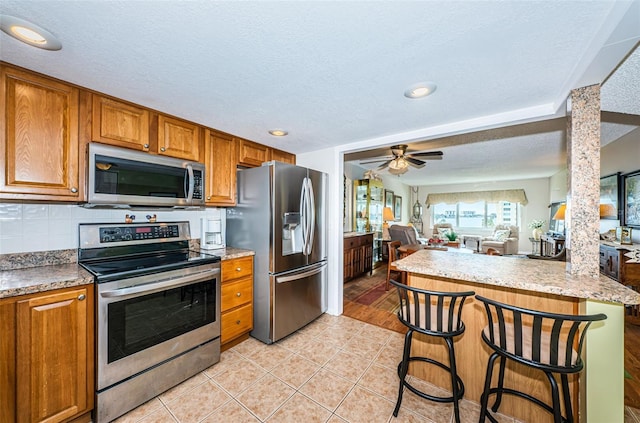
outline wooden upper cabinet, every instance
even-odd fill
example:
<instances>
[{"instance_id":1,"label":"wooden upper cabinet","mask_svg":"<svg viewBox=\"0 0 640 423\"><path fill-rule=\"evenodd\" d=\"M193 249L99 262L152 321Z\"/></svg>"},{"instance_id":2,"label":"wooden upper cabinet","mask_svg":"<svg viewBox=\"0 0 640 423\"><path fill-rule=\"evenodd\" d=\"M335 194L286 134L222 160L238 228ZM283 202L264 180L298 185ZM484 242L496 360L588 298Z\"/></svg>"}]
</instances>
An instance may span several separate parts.
<instances>
[{"instance_id":1,"label":"wooden upper cabinet","mask_svg":"<svg viewBox=\"0 0 640 423\"><path fill-rule=\"evenodd\" d=\"M0 72L0 198L19 199L48 199L60 201L78 201L82 198L83 192L79 170L80 162L78 142L79 89L60 82L1 64Z\"/></svg>"},{"instance_id":2,"label":"wooden upper cabinet","mask_svg":"<svg viewBox=\"0 0 640 423\"><path fill-rule=\"evenodd\" d=\"M163 115L158 115L158 154L195 161L201 162L202 158L200 156L201 150L201 131L200 126L189 122Z\"/></svg>"},{"instance_id":3,"label":"wooden upper cabinet","mask_svg":"<svg viewBox=\"0 0 640 423\"><path fill-rule=\"evenodd\" d=\"M48 293L17 301L16 308L16 368L17 380L16 384L17 422L61 422L88 412L93 408L93 397L94 391L93 380L93 300L91 287L81 287L74 289Z\"/></svg>"},{"instance_id":4,"label":"wooden upper cabinet","mask_svg":"<svg viewBox=\"0 0 640 423\"><path fill-rule=\"evenodd\" d=\"M238 164L242 166L251 167L256 167L261 166L263 162L269 161L269 148L266 146L240 138L236 138L238 145Z\"/></svg>"},{"instance_id":5,"label":"wooden upper cabinet","mask_svg":"<svg viewBox=\"0 0 640 423\"><path fill-rule=\"evenodd\" d=\"M150 114L149 110L137 106L94 94L93 96L92 125L92 140L122 147L148 151L151 149L149 133L150 123Z\"/></svg>"},{"instance_id":6,"label":"wooden upper cabinet","mask_svg":"<svg viewBox=\"0 0 640 423\"><path fill-rule=\"evenodd\" d=\"M236 175L237 161L236 142L231 136L207 129L205 136L205 148L206 182L205 186L206 192L205 200L207 205L226 206L231 206L236 205Z\"/></svg>"},{"instance_id":7,"label":"wooden upper cabinet","mask_svg":"<svg viewBox=\"0 0 640 423\"><path fill-rule=\"evenodd\" d=\"M281 150L270 148L270 154L269 161L273 160L296 165L296 156L292 154L285 152Z\"/></svg>"}]
</instances>

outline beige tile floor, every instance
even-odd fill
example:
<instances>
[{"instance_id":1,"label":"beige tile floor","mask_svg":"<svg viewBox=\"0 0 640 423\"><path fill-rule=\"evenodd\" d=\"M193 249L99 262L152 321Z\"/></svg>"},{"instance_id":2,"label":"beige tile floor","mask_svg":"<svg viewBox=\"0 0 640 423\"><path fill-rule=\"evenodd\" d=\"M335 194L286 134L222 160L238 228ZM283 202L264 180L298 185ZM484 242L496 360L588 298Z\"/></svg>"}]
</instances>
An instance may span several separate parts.
<instances>
[{"instance_id":1,"label":"beige tile floor","mask_svg":"<svg viewBox=\"0 0 640 423\"><path fill-rule=\"evenodd\" d=\"M392 416L397 394L398 381L396 367L401 358L403 335L347 317L324 315L316 321L287 338L268 346L252 338L223 353L220 362L117 419L116 423L143 422L215 423L284 422L301 423L325 422L329 423L424 422L449 423L453 421L453 409L451 404L437 404L420 398L406 389L398 419ZM475 403L463 400L461 404L461 417L463 422L478 422L479 410ZM639 411L626 408L625 423L640 423ZM412 379L414 385L426 391L439 391L434 387ZM516 423L512 418L500 416L500 423Z\"/></svg>"}]
</instances>

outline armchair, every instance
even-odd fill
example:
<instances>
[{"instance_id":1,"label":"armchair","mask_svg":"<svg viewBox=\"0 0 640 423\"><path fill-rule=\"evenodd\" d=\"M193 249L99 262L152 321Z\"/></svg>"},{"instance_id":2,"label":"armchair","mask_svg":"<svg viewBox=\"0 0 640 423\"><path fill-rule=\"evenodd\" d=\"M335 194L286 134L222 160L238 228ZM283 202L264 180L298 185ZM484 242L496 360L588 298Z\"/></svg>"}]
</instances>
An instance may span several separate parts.
<instances>
[{"instance_id":1,"label":"armchair","mask_svg":"<svg viewBox=\"0 0 640 423\"><path fill-rule=\"evenodd\" d=\"M492 236L482 238L481 243L481 249L486 254L489 249L495 250L502 255L518 254L519 230L518 226L508 225L500 225L495 226L494 232Z\"/></svg>"},{"instance_id":2,"label":"armchair","mask_svg":"<svg viewBox=\"0 0 640 423\"><path fill-rule=\"evenodd\" d=\"M433 227L433 233L432 237L438 239L448 240L448 239L445 234L446 233L455 233L455 232L451 223L436 223Z\"/></svg>"},{"instance_id":3,"label":"armchair","mask_svg":"<svg viewBox=\"0 0 640 423\"><path fill-rule=\"evenodd\" d=\"M420 243L417 237L417 232L415 228L411 226L397 225L393 225L389 227L389 232L391 241L400 241L402 245L412 244L416 244Z\"/></svg>"}]
</instances>

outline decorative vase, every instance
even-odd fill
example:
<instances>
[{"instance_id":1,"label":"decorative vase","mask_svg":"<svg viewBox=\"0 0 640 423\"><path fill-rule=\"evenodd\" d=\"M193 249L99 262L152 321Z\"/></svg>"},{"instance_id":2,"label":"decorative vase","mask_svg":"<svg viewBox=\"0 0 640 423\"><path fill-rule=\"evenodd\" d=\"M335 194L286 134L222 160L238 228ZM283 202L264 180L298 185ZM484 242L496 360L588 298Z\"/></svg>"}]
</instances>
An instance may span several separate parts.
<instances>
[{"instance_id":1,"label":"decorative vase","mask_svg":"<svg viewBox=\"0 0 640 423\"><path fill-rule=\"evenodd\" d=\"M542 229L540 228L534 228L532 231L532 236L536 241L540 240L540 238L543 233Z\"/></svg>"}]
</instances>

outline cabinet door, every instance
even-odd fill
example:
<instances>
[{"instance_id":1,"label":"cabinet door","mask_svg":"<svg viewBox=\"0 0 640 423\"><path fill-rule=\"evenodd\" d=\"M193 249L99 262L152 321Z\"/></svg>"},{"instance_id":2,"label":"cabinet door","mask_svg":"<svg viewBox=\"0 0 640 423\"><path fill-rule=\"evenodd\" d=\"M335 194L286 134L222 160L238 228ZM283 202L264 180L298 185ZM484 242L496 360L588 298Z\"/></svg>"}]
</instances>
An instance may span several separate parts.
<instances>
[{"instance_id":1,"label":"cabinet door","mask_svg":"<svg viewBox=\"0 0 640 423\"><path fill-rule=\"evenodd\" d=\"M200 154L200 128L198 125L163 115L158 115L158 154L194 161L201 161Z\"/></svg>"},{"instance_id":2,"label":"cabinet door","mask_svg":"<svg viewBox=\"0 0 640 423\"><path fill-rule=\"evenodd\" d=\"M19 301L16 306L17 338L17 402L18 422L59 422L92 408L93 379L91 375L93 367L93 356L90 349L90 321L92 313L89 288L84 287L59 293L46 294Z\"/></svg>"},{"instance_id":3,"label":"cabinet door","mask_svg":"<svg viewBox=\"0 0 640 423\"><path fill-rule=\"evenodd\" d=\"M273 160L291 164L295 164L296 162L296 156L292 154L276 149L269 148L269 153L270 151L269 157L269 161Z\"/></svg>"},{"instance_id":4,"label":"cabinet door","mask_svg":"<svg viewBox=\"0 0 640 423\"><path fill-rule=\"evenodd\" d=\"M238 163L243 166L252 167L256 167L261 166L262 163L269 160L269 150L266 146L246 140L240 138L236 138L238 145Z\"/></svg>"},{"instance_id":5,"label":"cabinet door","mask_svg":"<svg viewBox=\"0 0 640 423\"><path fill-rule=\"evenodd\" d=\"M210 205L231 206L236 205L236 173L237 163L235 159L237 157L236 148L236 144L231 136L224 135L207 129L205 137L206 192L206 204Z\"/></svg>"},{"instance_id":6,"label":"cabinet door","mask_svg":"<svg viewBox=\"0 0 640 423\"><path fill-rule=\"evenodd\" d=\"M149 139L150 115L149 111L141 107L128 104L94 94L93 96L92 119L92 140L122 147L145 151L149 151L151 147Z\"/></svg>"},{"instance_id":7,"label":"cabinet door","mask_svg":"<svg viewBox=\"0 0 640 423\"><path fill-rule=\"evenodd\" d=\"M79 178L80 161L78 143L78 122L79 90L63 83L2 65L0 69L1 80L0 91L0 170L0 198L27 199L47 199L65 201L78 201L82 199L83 191Z\"/></svg>"}]
</instances>

